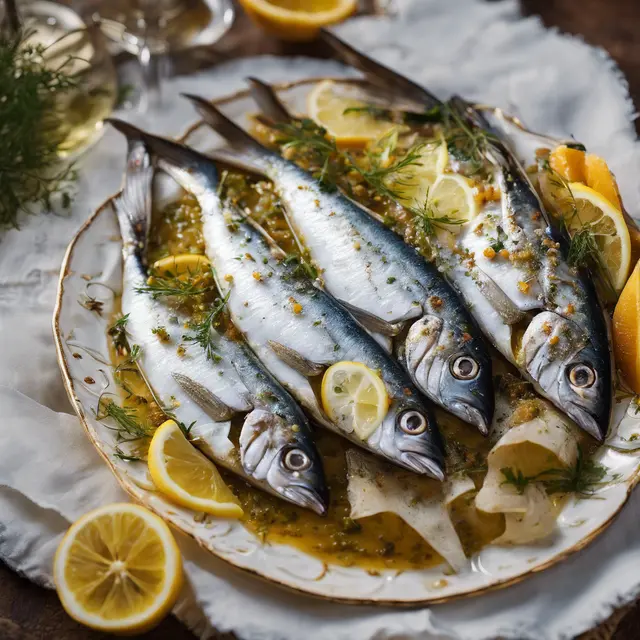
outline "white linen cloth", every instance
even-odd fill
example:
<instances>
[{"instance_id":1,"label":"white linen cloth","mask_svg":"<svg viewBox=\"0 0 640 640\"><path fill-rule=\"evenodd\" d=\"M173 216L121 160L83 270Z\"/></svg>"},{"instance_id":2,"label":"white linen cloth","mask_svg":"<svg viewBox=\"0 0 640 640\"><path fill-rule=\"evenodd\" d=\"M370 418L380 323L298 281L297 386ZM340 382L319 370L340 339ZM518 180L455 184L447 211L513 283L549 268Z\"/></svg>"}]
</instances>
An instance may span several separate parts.
<instances>
[{"instance_id":1,"label":"white linen cloth","mask_svg":"<svg viewBox=\"0 0 640 640\"><path fill-rule=\"evenodd\" d=\"M81 162L79 193L69 217L46 216L26 218L21 229L0 235L0 555L9 565L40 584L51 587L51 565L56 546L71 521L98 505L127 499L87 439L69 405L59 374L50 330L59 268L65 248L75 231L98 205L119 188L124 162L124 141L111 129ZM632 125L633 109L623 77L607 55L575 38L544 29L537 18L522 19L515 0L489 4L475 0L400 0L395 19L355 18L337 30L351 42L422 83L442 98L454 93L501 106L522 118L532 129L576 138L607 159L618 178L625 204L631 215L640 215L640 148ZM445 605L409 610L335 605L292 594L249 578L199 549L192 541L178 534L190 583L175 611L200 637L211 637L213 628L250 640L335 640L438 639L479 640L499 637L542 640L568 639L604 620L613 609L640 596L640 539L637 535L640 493L636 491L616 522L591 545L565 562L506 590ZM168 81L164 109L136 120L151 130L168 135L178 134L195 118L191 107L176 96L183 90L214 97L239 89L246 74L274 81L326 74L351 73L333 61L263 57L238 61L200 75Z\"/></svg>"}]
</instances>

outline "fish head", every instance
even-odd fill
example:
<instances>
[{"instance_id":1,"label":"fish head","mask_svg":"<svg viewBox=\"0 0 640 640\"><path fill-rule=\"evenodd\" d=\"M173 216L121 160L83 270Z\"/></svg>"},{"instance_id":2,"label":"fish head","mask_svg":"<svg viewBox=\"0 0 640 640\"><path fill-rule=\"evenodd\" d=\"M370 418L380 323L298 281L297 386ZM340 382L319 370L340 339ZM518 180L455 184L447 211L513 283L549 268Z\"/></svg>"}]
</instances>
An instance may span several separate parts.
<instances>
[{"instance_id":1,"label":"fish head","mask_svg":"<svg viewBox=\"0 0 640 640\"><path fill-rule=\"evenodd\" d=\"M383 421L368 441L384 455L398 464L416 473L430 476L443 481L445 464L442 443L432 411L425 405L414 398L409 397L405 399L394 399Z\"/></svg>"},{"instance_id":2,"label":"fish head","mask_svg":"<svg viewBox=\"0 0 640 640\"><path fill-rule=\"evenodd\" d=\"M328 492L325 482L322 462L310 439L305 439L296 437L303 425L291 425L280 415L267 409L254 409L245 418L240 437L240 452L242 465L246 473L256 480L266 482L270 491L299 506L310 509L320 515L325 515L328 504Z\"/></svg>"},{"instance_id":3,"label":"fish head","mask_svg":"<svg viewBox=\"0 0 640 640\"><path fill-rule=\"evenodd\" d=\"M493 418L494 400L491 359L483 344L469 334L452 329L439 317L426 315L413 323L409 330L404 343L404 357L407 368L414 382L427 396L443 405L446 409L466 422L473 424L486 436Z\"/></svg>"},{"instance_id":4,"label":"fish head","mask_svg":"<svg viewBox=\"0 0 640 640\"><path fill-rule=\"evenodd\" d=\"M522 345L525 369L546 395L584 430L600 441L604 440L608 430L612 400L610 362L598 352L589 336L576 323L551 312L542 312L535 317L525 332Z\"/></svg>"}]
</instances>

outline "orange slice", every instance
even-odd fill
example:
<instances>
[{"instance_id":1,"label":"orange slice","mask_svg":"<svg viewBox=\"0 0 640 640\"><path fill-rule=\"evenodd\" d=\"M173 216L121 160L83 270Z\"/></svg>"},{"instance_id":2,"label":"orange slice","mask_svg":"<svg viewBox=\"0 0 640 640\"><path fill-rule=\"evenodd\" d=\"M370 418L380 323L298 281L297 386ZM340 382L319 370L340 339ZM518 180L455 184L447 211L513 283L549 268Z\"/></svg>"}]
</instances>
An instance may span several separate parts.
<instances>
[{"instance_id":1,"label":"orange slice","mask_svg":"<svg viewBox=\"0 0 640 640\"><path fill-rule=\"evenodd\" d=\"M616 305L613 317L613 339L616 364L626 382L635 393L640 394L640 260L636 265L632 274L625 286Z\"/></svg>"},{"instance_id":2,"label":"orange slice","mask_svg":"<svg viewBox=\"0 0 640 640\"><path fill-rule=\"evenodd\" d=\"M266 31L284 40L291 41L309 41L315 38L320 28L343 21L357 9L357 0L240 0L241 4L249 16L261 27Z\"/></svg>"}]
</instances>

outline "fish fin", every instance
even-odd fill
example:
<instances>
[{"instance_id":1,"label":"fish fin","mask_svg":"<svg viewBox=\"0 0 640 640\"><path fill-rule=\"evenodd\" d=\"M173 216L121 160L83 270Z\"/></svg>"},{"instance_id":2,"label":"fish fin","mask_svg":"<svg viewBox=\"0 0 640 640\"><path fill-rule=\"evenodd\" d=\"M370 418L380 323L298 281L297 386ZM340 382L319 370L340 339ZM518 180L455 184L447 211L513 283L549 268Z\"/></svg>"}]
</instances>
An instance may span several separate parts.
<instances>
[{"instance_id":1,"label":"fish fin","mask_svg":"<svg viewBox=\"0 0 640 640\"><path fill-rule=\"evenodd\" d=\"M476 268L474 281L486 299L493 308L507 325L512 325L516 324L525 318L525 313L519 309L496 283L496 282L480 269Z\"/></svg>"},{"instance_id":2,"label":"fish fin","mask_svg":"<svg viewBox=\"0 0 640 640\"><path fill-rule=\"evenodd\" d=\"M185 393L209 415L214 421L219 422L229 420L235 413L233 409L223 402L214 394L209 390L191 378L174 371L171 375Z\"/></svg>"},{"instance_id":3,"label":"fish fin","mask_svg":"<svg viewBox=\"0 0 640 640\"><path fill-rule=\"evenodd\" d=\"M392 337L398 335L401 329L401 325L389 323L366 311L354 306L344 300L339 300L340 304L366 329L370 331Z\"/></svg>"},{"instance_id":4,"label":"fish fin","mask_svg":"<svg viewBox=\"0 0 640 640\"><path fill-rule=\"evenodd\" d=\"M278 357L283 362L301 374L306 377L313 377L321 374L325 370L326 366L322 364L310 361L296 351L275 341L269 340L268 343L270 347Z\"/></svg>"},{"instance_id":5,"label":"fish fin","mask_svg":"<svg viewBox=\"0 0 640 640\"><path fill-rule=\"evenodd\" d=\"M237 150L248 152L253 157L259 157L267 155L273 155L271 151L267 149L258 141L224 114L215 106L207 100L201 97L190 94L183 93L182 96L186 98L191 102L205 122L227 141L232 146Z\"/></svg>"},{"instance_id":6,"label":"fish fin","mask_svg":"<svg viewBox=\"0 0 640 640\"><path fill-rule=\"evenodd\" d=\"M275 90L272 86L253 77L248 77L247 81L250 86L251 95L263 113L274 123L290 123L294 118L277 95Z\"/></svg>"},{"instance_id":7,"label":"fish fin","mask_svg":"<svg viewBox=\"0 0 640 640\"><path fill-rule=\"evenodd\" d=\"M440 100L423 87L382 64L377 62L355 49L326 29L320 29L320 38L346 63L362 72L371 83L388 93L396 94L415 102L421 106L428 109L442 105Z\"/></svg>"},{"instance_id":8,"label":"fish fin","mask_svg":"<svg viewBox=\"0 0 640 640\"><path fill-rule=\"evenodd\" d=\"M120 226L123 240L130 242L141 261L145 265L152 207L151 198L154 170L151 159L142 139L142 132L134 126L119 120L108 120L114 127L126 136L128 145L126 170L121 195L114 201L114 207Z\"/></svg>"}]
</instances>

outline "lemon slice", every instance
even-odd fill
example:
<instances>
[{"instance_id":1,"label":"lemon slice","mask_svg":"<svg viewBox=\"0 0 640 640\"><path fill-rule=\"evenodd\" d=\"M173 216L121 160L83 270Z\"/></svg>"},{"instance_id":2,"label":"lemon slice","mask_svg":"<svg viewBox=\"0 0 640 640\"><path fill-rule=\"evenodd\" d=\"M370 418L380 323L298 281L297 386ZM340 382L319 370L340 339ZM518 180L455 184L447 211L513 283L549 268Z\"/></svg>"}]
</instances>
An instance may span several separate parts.
<instances>
[{"instance_id":1,"label":"lemon slice","mask_svg":"<svg viewBox=\"0 0 640 640\"><path fill-rule=\"evenodd\" d=\"M247 13L257 24L268 32L284 40L291 41L306 41L314 39L321 27L340 22L352 14L357 9L357 0L240 0L241 4Z\"/></svg>"},{"instance_id":2,"label":"lemon slice","mask_svg":"<svg viewBox=\"0 0 640 640\"><path fill-rule=\"evenodd\" d=\"M477 213L477 207L474 189L467 178L458 174L444 174L439 176L429 191L428 196L428 201L435 217L445 217L458 222L466 222L474 218ZM460 224L444 225L454 231L460 228Z\"/></svg>"},{"instance_id":3,"label":"lemon slice","mask_svg":"<svg viewBox=\"0 0 640 640\"><path fill-rule=\"evenodd\" d=\"M176 276L184 274L194 274L204 270L209 267L210 263L207 257L199 254L180 254L168 256L156 261L153 265L153 270L162 274L168 272Z\"/></svg>"},{"instance_id":4,"label":"lemon slice","mask_svg":"<svg viewBox=\"0 0 640 640\"><path fill-rule=\"evenodd\" d=\"M182 564L179 550L169 528L164 521L143 507L133 504L112 504L95 510L85 515L72 525L59 545L54 562L54 579L59 597L67 613L77 621L92 628L106 632L135 634L144 632L156 625L172 609L182 586Z\"/></svg>"},{"instance_id":5,"label":"lemon slice","mask_svg":"<svg viewBox=\"0 0 640 640\"><path fill-rule=\"evenodd\" d=\"M593 189L580 183L571 183L569 187L577 210L566 214L564 218L570 236L583 229L588 229L593 236L612 283L617 291L621 291L626 281L630 266L631 254L631 245L629 233L623 214L604 197Z\"/></svg>"},{"instance_id":6,"label":"lemon slice","mask_svg":"<svg viewBox=\"0 0 640 640\"><path fill-rule=\"evenodd\" d=\"M188 441L175 421L167 420L156 431L149 446L148 461L151 478L159 491L178 504L194 510L224 517L239 518L244 514L237 499L224 482L214 464L200 452Z\"/></svg>"},{"instance_id":7,"label":"lemon slice","mask_svg":"<svg viewBox=\"0 0 640 640\"><path fill-rule=\"evenodd\" d=\"M347 433L354 433L362 440L366 440L382 422L388 411L389 399L384 383L377 373L363 364L357 362L341 361L328 368L323 377L321 388L321 395L323 407L329 418Z\"/></svg>"},{"instance_id":8,"label":"lemon slice","mask_svg":"<svg viewBox=\"0 0 640 640\"><path fill-rule=\"evenodd\" d=\"M328 134L335 139L337 145L341 147L362 147L371 141L379 139L391 131L395 125L391 122L379 120L364 111L345 113L347 109L358 109L368 106L364 102L337 92L335 82L326 80L317 84L309 94L307 98L307 110L310 118L327 130Z\"/></svg>"},{"instance_id":9,"label":"lemon slice","mask_svg":"<svg viewBox=\"0 0 640 640\"><path fill-rule=\"evenodd\" d=\"M427 143L421 151L419 160L414 164L407 167L390 175L386 185L393 191L399 194L398 200L401 204L412 206L416 203L423 204L429 192L438 178L445 170L448 164L448 152L446 144L442 143L431 144Z\"/></svg>"},{"instance_id":10,"label":"lemon slice","mask_svg":"<svg viewBox=\"0 0 640 640\"><path fill-rule=\"evenodd\" d=\"M638 261L632 274L625 286L616 305L613 316L613 340L616 365L620 370L625 381L635 393L640 394L640 261Z\"/></svg>"}]
</instances>

